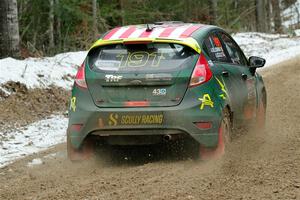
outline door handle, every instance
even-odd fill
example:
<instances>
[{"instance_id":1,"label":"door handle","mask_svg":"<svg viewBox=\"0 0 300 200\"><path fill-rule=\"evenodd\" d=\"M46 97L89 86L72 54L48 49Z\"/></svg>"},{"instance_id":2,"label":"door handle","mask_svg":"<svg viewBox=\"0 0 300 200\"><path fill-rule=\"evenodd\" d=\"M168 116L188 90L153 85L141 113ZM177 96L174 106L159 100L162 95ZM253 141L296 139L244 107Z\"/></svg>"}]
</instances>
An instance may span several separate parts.
<instances>
[{"instance_id":1,"label":"door handle","mask_svg":"<svg viewBox=\"0 0 300 200\"><path fill-rule=\"evenodd\" d=\"M243 80L247 80L247 76L248 77L246 74L242 74L242 78Z\"/></svg>"},{"instance_id":2,"label":"door handle","mask_svg":"<svg viewBox=\"0 0 300 200\"><path fill-rule=\"evenodd\" d=\"M224 77L228 77L229 75L228 71L223 71L222 74Z\"/></svg>"}]
</instances>

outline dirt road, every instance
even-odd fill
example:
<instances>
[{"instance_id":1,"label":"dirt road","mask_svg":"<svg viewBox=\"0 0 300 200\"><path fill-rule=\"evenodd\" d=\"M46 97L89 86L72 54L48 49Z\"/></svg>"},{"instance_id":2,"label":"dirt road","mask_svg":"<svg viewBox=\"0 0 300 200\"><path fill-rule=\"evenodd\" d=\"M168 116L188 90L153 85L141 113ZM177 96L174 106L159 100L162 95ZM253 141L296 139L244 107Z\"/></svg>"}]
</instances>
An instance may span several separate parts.
<instances>
[{"instance_id":1,"label":"dirt road","mask_svg":"<svg viewBox=\"0 0 300 200\"><path fill-rule=\"evenodd\" d=\"M65 145L59 145L45 152L30 156L0 170L0 199L97 199L101 200L110 199L201 199L300 199L300 57L282 64L278 67L273 67L262 72L266 85L268 94L267 129L265 133L256 133L242 134L235 139L224 157L218 161L196 162L190 160L174 161L162 158L157 160L147 161L138 158L134 161L125 160L120 163L106 163L99 160L95 160L81 164L71 164L66 158ZM44 164L28 167L27 163L34 158L41 158Z\"/></svg>"}]
</instances>

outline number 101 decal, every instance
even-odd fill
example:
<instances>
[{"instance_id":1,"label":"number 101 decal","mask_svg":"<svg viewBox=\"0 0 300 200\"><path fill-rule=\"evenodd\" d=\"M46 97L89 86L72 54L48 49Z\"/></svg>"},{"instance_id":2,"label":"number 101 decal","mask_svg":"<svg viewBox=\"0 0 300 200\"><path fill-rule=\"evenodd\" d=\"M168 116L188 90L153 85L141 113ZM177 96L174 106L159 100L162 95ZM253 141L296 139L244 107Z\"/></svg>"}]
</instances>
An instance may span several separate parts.
<instances>
[{"instance_id":1,"label":"number 101 decal","mask_svg":"<svg viewBox=\"0 0 300 200\"><path fill-rule=\"evenodd\" d=\"M166 88L163 88L159 89L154 89L152 93L154 96L165 96L167 92L167 89Z\"/></svg>"}]
</instances>

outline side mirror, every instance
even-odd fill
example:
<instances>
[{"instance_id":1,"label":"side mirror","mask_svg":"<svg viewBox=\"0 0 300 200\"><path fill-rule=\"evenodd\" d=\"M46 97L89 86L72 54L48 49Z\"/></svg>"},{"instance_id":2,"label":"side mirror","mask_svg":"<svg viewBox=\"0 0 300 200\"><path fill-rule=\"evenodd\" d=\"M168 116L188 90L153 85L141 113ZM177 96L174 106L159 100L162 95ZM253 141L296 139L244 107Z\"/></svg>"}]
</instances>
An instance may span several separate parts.
<instances>
[{"instance_id":1,"label":"side mirror","mask_svg":"<svg viewBox=\"0 0 300 200\"><path fill-rule=\"evenodd\" d=\"M251 74L254 75L257 68L260 68L264 66L266 62L266 60L262 58L254 56L252 56L249 58L250 70Z\"/></svg>"},{"instance_id":2,"label":"side mirror","mask_svg":"<svg viewBox=\"0 0 300 200\"><path fill-rule=\"evenodd\" d=\"M264 66L266 62L266 60L262 58L254 56L251 56L249 59L250 68L260 68Z\"/></svg>"}]
</instances>

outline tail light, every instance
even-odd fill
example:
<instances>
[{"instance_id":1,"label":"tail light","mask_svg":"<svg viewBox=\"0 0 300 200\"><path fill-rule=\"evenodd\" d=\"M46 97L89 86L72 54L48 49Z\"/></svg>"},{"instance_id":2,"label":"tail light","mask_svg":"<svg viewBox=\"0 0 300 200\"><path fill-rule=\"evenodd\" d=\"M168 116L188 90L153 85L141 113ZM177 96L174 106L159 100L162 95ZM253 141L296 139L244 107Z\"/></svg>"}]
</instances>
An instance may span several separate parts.
<instances>
[{"instance_id":1,"label":"tail light","mask_svg":"<svg viewBox=\"0 0 300 200\"><path fill-rule=\"evenodd\" d=\"M208 130L206 129L211 129L212 127L212 123L210 122L196 122L194 123L199 129Z\"/></svg>"},{"instance_id":2,"label":"tail light","mask_svg":"<svg viewBox=\"0 0 300 200\"><path fill-rule=\"evenodd\" d=\"M76 131L80 131L83 125L84 124L72 124L71 126L71 130Z\"/></svg>"},{"instance_id":3,"label":"tail light","mask_svg":"<svg viewBox=\"0 0 300 200\"><path fill-rule=\"evenodd\" d=\"M202 54L200 54L200 56L193 71L190 82L190 85L188 86L192 87L197 86L210 80L212 76L212 73L210 69L207 61L204 55Z\"/></svg>"},{"instance_id":4,"label":"tail light","mask_svg":"<svg viewBox=\"0 0 300 200\"><path fill-rule=\"evenodd\" d=\"M81 88L86 89L87 87L87 85L85 79L85 67L84 62L79 68L75 78L75 84Z\"/></svg>"},{"instance_id":5,"label":"tail light","mask_svg":"<svg viewBox=\"0 0 300 200\"><path fill-rule=\"evenodd\" d=\"M149 101L128 101L124 103L126 105L124 106L131 107L144 107L149 106Z\"/></svg>"}]
</instances>

